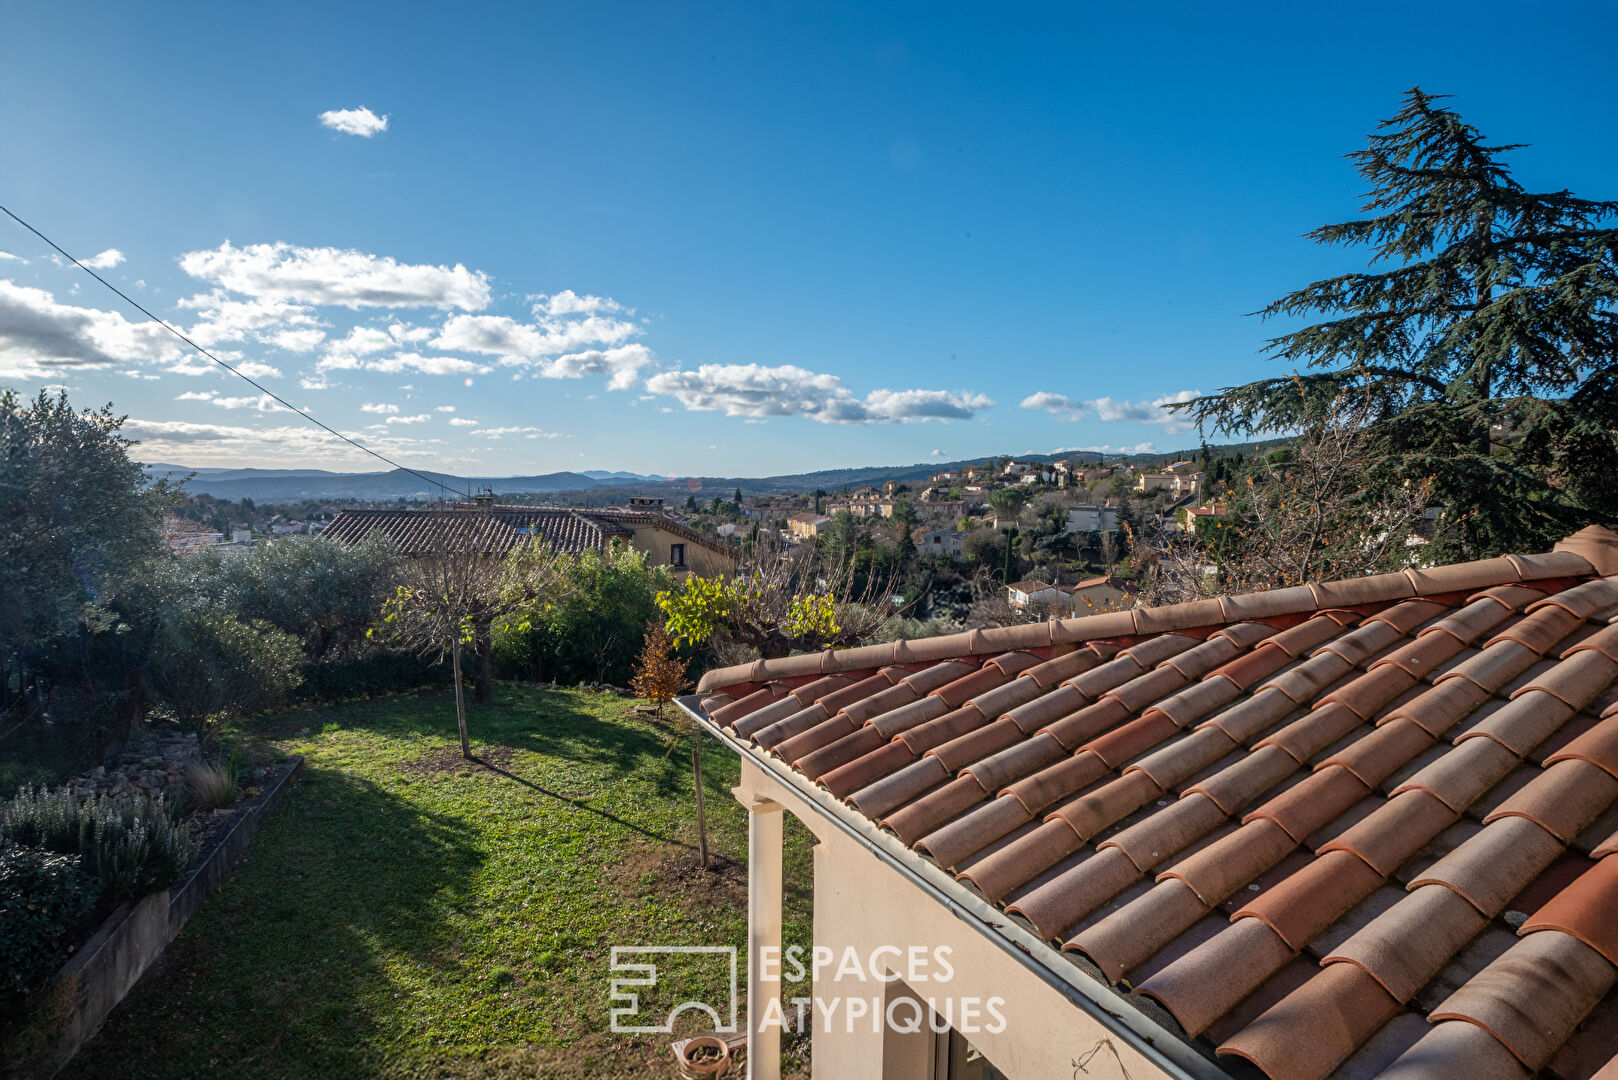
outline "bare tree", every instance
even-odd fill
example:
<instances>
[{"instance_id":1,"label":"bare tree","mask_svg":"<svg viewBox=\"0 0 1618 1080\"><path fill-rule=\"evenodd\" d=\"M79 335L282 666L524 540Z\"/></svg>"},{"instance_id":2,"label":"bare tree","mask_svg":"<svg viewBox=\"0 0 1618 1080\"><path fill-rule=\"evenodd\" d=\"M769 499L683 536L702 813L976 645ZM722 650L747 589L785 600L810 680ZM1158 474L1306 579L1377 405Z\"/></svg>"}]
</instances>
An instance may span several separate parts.
<instances>
[{"instance_id":1,"label":"bare tree","mask_svg":"<svg viewBox=\"0 0 1618 1080\"><path fill-rule=\"evenodd\" d=\"M1236 591L1258 591L1395 570L1415 564L1424 539L1417 534L1431 498L1429 482L1413 479L1397 487L1367 492L1364 479L1375 461L1368 430L1369 404L1346 393L1311 415L1305 428L1282 449L1257 462L1244 480L1221 494L1228 513L1176 534L1149 527L1136 541L1136 571L1149 603L1170 603Z\"/></svg>"},{"instance_id":2,"label":"bare tree","mask_svg":"<svg viewBox=\"0 0 1618 1080\"><path fill-rule=\"evenodd\" d=\"M549 547L524 538L506 551L510 528L489 514L452 511L430 515L424 526L423 553L405 562L404 581L383 608L384 632L405 646L451 661L460 743L464 758L470 754L462 671L465 646L474 645L486 660L490 628L496 620L516 615L555 593L560 584L559 559Z\"/></svg>"}]
</instances>

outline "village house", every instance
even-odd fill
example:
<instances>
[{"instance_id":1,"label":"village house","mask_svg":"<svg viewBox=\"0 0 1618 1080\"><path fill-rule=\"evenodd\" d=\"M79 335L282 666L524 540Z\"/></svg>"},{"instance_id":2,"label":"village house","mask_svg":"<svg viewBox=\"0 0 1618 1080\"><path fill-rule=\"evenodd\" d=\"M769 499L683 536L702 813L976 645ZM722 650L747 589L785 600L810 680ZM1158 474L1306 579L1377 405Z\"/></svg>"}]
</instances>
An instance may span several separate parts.
<instances>
[{"instance_id":1,"label":"village house","mask_svg":"<svg viewBox=\"0 0 1618 1080\"><path fill-rule=\"evenodd\" d=\"M968 515L968 503L964 500L924 500L916 503L916 508L921 515L929 520L940 520L948 522L958 522Z\"/></svg>"},{"instance_id":2,"label":"village house","mask_svg":"<svg viewBox=\"0 0 1618 1080\"><path fill-rule=\"evenodd\" d=\"M813 888L813 948L837 961L814 971L813 1075L918 1080L965 1076L1036 1080L1351 1080L1582 1080L1610 1076L1618 1012L1618 622L1618 534L1593 526L1556 545L1555 551L753 662L708 672L680 707L741 761L735 794L748 813L747 1048L751 1080L778 1080L783 1016L808 989L781 957L783 887ZM783 818L789 814L814 835L813 881L783 882ZM821 1019L832 1000L861 1002L863 1022Z\"/></svg>"},{"instance_id":3,"label":"village house","mask_svg":"<svg viewBox=\"0 0 1618 1080\"><path fill-rule=\"evenodd\" d=\"M936 529L924 532L918 545L918 551L923 557L944 556L958 562L965 557L965 533L952 527Z\"/></svg>"},{"instance_id":4,"label":"village house","mask_svg":"<svg viewBox=\"0 0 1618 1080\"><path fill-rule=\"evenodd\" d=\"M323 534L327 539L352 545L377 532L390 538L406 558L426 556L447 544L453 546L461 535L475 536L487 555L504 555L522 539L537 538L562 554L575 554L588 549L606 551L615 543L623 543L646 555L650 565L668 568L678 576L693 573L702 577L733 576L740 558L734 548L694 530L659 511L635 509L584 509L498 505L489 503L460 503L448 508L410 509L340 510Z\"/></svg>"},{"instance_id":5,"label":"village house","mask_svg":"<svg viewBox=\"0 0 1618 1080\"><path fill-rule=\"evenodd\" d=\"M823 514L811 512L801 512L789 516L787 520L790 535L800 539L812 539L819 536L822 530L832 523L831 517Z\"/></svg>"},{"instance_id":6,"label":"village house","mask_svg":"<svg viewBox=\"0 0 1618 1080\"><path fill-rule=\"evenodd\" d=\"M1126 609L1134 606L1135 586L1115 576L1105 575L1084 580L1062 589L1069 607L1078 615L1082 615Z\"/></svg>"},{"instance_id":7,"label":"village house","mask_svg":"<svg viewBox=\"0 0 1618 1080\"><path fill-rule=\"evenodd\" d=\"M1066 595L1056 586L1033 578L1012 583L1006 587L1008 602L1015 608L1021 608L1034 603L1040 603L1055 606L1066 606Z\"/></svg>"},{"instance_id":8,"label":"village house","mask_svg":"<svg viewBox=\"0 0 1618 1080\"><path fill-rule=\"evenodd\" d=\"M1142 472L1136 480L1135 491L1143 493L1149 493L1166 490L1177 496L1199 494L1204 476L1202 472L1166 471L1162 472Z\"/></svg>"},{"instance_id":9,"label":"village house","mask_svg":"<svg viewBox=\"0 0 1618 1080\"><path fill-rule=\"evenodd\" d=\"M1116 506L1075 505L1068 508L1064 529L1065 533L1097 532L1110 533L1118 530L1119 510Z\"/></svg>"}]
</instances>

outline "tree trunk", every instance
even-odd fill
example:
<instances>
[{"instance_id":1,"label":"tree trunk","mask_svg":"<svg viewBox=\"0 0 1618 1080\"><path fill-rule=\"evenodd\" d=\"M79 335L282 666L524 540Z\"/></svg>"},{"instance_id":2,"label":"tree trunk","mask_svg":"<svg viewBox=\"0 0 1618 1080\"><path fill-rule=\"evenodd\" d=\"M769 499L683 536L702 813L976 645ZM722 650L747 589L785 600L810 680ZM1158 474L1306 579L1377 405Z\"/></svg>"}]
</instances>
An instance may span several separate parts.
<instances>
[{"instance_id":1,"label":"tree trunk","mask_svg":"<svg viewBox=\"0 0 1618 1080\"><path fill-rule=\"evenodd\" d=\"M695 787L695 795L699 841L699 857L702 868L706 870L709 865L706 832L701 758L700 735L693 738L692 759Z\"/></svg>"},{"instance_id":2,"label":"tree trunk","mask_svg":"<svg viewBox=\"0 0 1618 1080\"><path fill-rule=\"evenodd\" d=\"M463 686L461 657L462 653L462 643L457 639L452 650L452 663L455 697L460 743L464 758L471 759Z\"/></svg>"},{"instance_id":3,"label":"tree trunk","mask_svg":"<svg viewBox=\"0 0 1618 1080\"><path fill-rule=\"evenodd\" d=\"M474 701L481 705L494 704L494 683L492 665L492 634L490 626L487 622L476 625L474 646L475 656L475 684Z\"/></svg>"}]
</instances>

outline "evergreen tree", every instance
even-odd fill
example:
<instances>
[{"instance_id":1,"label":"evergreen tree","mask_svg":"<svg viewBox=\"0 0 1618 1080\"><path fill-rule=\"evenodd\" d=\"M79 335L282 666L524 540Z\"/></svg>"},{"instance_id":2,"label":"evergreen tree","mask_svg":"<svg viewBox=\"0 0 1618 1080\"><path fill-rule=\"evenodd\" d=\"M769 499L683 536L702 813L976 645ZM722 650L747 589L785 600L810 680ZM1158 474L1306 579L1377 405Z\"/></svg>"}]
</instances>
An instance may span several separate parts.
<instances>
[{"instance_id":1,"label":"evergreen tree","mask_svg":"<svg viewBox=\"0 0 1618 1080\"><path fill-rule=\"evenodd\" d=\"M1513 179L1502 158L1518 145L1488 145L1479 131L1417 87L1406 93L1403 107L1352 158L1370 186L1363 219L1323 226L1307 235L1323 245L1366 245L1373 256L1368 270L1314 282L1264 308L1264 317L1328 317L1271 340L1271 355L1311 371L1228 388L1184 405L1200 424L1231 434L1304 428L1341 396L1365 400L1378 464L1367 478L1367 496L1406 483L1429 483L1444 512L1438 554L1448 559L1538 549L1588 522L1618 523L1618 487L1609 481L1618 465L1618 229L1610 228L1618 203L1578 199L1566 191L1531 193Z\"/></svg>"}]
</instances>

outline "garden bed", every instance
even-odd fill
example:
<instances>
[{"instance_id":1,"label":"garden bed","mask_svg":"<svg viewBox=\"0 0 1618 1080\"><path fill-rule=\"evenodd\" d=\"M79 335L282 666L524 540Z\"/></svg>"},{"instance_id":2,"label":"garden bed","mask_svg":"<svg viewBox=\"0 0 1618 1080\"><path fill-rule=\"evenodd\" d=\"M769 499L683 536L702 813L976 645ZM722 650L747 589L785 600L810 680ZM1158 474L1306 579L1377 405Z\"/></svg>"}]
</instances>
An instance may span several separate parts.
<instances>
[{"instance_id":1,"label":"garden bed","mask_svg":"<svg viewBox=\"0 0 1618 1080\"><path fill-rule=\"evenodd\" d=\"M245 852L267 816L280 806L303 762L297 757L271 770L257 796L213 815L216 822L180 881L168 889L118 906L36 997L28 1030L18 1033L4 1060L5 1076L48 1077L59 1071L97 1030L134 984L161 954L208 895L215 891Z\"/></svg>"}]
</instances>

